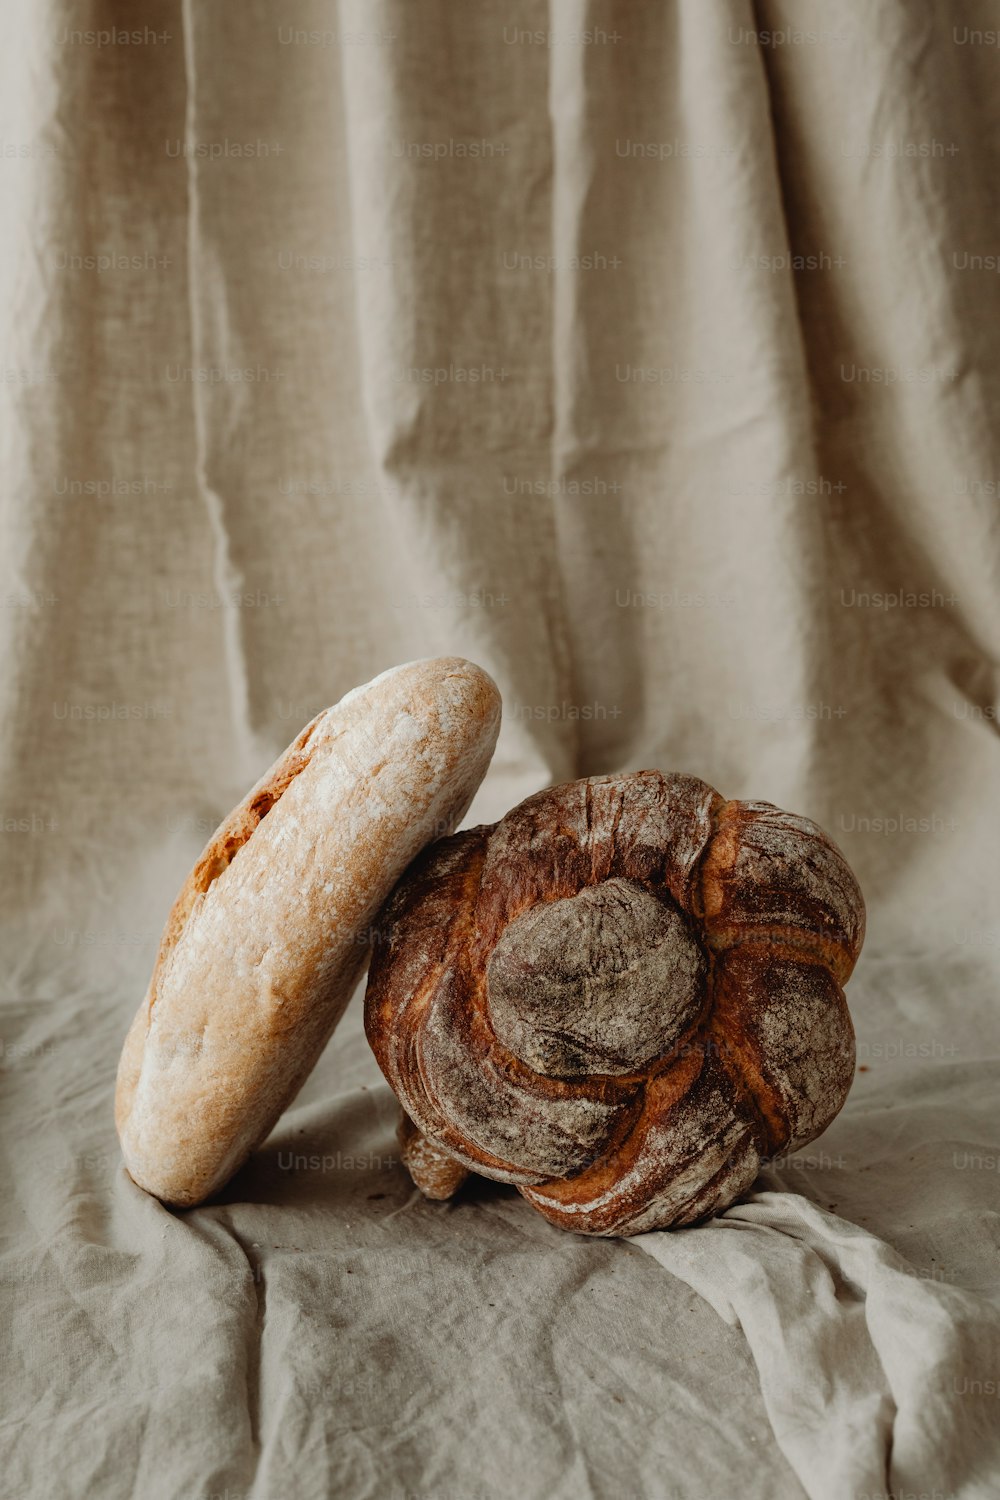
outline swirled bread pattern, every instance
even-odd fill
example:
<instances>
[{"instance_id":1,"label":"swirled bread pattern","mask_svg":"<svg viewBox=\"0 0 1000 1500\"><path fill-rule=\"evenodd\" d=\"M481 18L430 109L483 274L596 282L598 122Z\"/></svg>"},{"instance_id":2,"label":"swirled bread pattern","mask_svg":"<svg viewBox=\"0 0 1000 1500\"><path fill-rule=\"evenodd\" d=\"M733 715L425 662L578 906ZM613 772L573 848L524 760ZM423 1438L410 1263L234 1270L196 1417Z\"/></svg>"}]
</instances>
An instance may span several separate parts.
<instances>
[{"instance_id":1,"label":"swirled bread pattern","mask_svg":"<svg viewBox=\"0 0 1000 1500\"><path fill-rule=\"evenodd\" d=\"M840 852L816 824L762 802L726 801L697 777L643 771L576 781L529 797L500 821L439 840L410 867L382 913L366 995L366 1030L378 1062L404 1108L403 1155L416 1182L430 1197L448 1197L470 1171L513 1184L548 1220L579 1233L624 1235L695 1222L729 1205L751 1185L763 1160L805 1145L824 1130L844 1103L854 1074L854 1034L843 991L864 940L864 904L856 880Z\"/></svg>"}]
</instances>

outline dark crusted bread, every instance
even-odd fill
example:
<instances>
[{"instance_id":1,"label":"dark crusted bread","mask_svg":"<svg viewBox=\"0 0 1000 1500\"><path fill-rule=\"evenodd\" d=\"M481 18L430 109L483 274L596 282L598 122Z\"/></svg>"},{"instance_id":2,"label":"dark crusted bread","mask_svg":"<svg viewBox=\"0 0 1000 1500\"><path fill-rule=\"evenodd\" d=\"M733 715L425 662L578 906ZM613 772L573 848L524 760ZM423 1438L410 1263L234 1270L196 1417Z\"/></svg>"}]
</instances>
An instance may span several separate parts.
<instances>
[{"instance_id":1,"label":"dark crusted bread","mask_svg":"<svg viewBox=\"0 0 1000 1500\"><path fill-rule=\"evenodd\" d=\"M854 1034L842 990L864 941L864 905L856 880L839 851L815 824L761 802L727 802L696 777L645 772L580 780L529 797L499 822L440 840L428 848L401 880L379 920L366 997L366 1030L375 1055L406 1113L400 1144L412 1177L430 1197L450 1197L469 1170L513 1184L552 1222L579 1232L626 1235L695 1221L727 1206L752 1183L763 1160L806 1144L826 1128L844 1103L854 1072Z\"/></svg>"}]
</instances>

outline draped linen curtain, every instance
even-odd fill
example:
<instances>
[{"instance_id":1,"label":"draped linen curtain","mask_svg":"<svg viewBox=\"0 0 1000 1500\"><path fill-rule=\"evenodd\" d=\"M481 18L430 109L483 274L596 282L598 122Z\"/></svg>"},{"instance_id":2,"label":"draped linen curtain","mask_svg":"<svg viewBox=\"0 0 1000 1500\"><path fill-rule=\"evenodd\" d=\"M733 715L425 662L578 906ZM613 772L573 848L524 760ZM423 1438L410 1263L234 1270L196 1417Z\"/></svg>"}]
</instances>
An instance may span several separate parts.
<instances>
[{"instance_id":1,"label":"draped linen curtain","mask_svg":"<svg viewBox=\"0 0 1000 1500\"><path fill-rule=\"evenodd\" d=\"M4 609L0 726L7 1275L19 1358L10 1372L8 1466L25 1493L132 1495L716 1495L835 1496L930 1490L995 1495L989 1464L1000 1354L996 1299L998 752L1000 297L1000 5L994 0L549 0L145 0L8 0L2 27ZM820 821L854 864L869 903L869 941L850 994L864 1072L831 1132L710 1227L624 1246L558 1235L509 1192L483 1186L460 1210L420 1206L391 1167L393 1104L364 1046L356 1004L287 1120L219 1205L176 1217L139 1193L122 1173L110 1117L114 1066L174 890L221 817L314 712L394 662L443 653L468 655L495 675L506 707L497 759L471 813L481 822L553 780L650 766L699 774L729 796L768 799ZM336 1167L288 1172L279 1149L293 1140Z\"/></svg>"}]
</instances>

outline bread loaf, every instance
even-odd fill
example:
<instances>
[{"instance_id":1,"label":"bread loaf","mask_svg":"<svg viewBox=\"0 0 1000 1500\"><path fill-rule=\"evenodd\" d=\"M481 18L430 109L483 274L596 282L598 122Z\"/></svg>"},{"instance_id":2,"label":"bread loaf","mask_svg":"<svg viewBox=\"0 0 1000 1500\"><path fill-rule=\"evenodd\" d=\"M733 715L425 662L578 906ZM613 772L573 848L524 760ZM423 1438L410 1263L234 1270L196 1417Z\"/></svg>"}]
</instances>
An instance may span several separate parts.
<instances>
[{"instance_id":1,"label":"bread loaf","mask_svg":"<svg viewBox=\"0 0 1000 1500\"><path fill-rule=\"evenodd\" d=\"M864 906L857 883L839 851L815 824L760 802L728 802L695 777L646 771L580 780L530 797L497 824L466 831L433 844L399 882L379 925L366 996L366 1030L376 1058L406 1112L400 1142L414 1181L431 1197L448 1196L470 1170L512 1184L553 1223L584 1233L625 1235L696 1221L728 1205L753 1182L762 1160L803 1145L824 1130L844 1102L854 1074L854 1033L842 990L864 941Z\"/></svg>"},{"instance_id":2,"label":"bread loaf","mask_svg":"<svg viewBox=\"0 0 1000 1500\"><path fill-rule=\"evenodd\" d=\"M266 1136L302 1084L336 1025L368 958L371 925L399 874L428 841L451 830L465 813L490 761L500 722L500 699L492 680L477 667L456 657L410 663L384 673L314 719L218 829L186 882L168 919L148 991L126 1039L117 1079L116 1120L127 1169L138 1184L167 1203L188 1207L215 1193Z\"/></svg>"}]
</instances>

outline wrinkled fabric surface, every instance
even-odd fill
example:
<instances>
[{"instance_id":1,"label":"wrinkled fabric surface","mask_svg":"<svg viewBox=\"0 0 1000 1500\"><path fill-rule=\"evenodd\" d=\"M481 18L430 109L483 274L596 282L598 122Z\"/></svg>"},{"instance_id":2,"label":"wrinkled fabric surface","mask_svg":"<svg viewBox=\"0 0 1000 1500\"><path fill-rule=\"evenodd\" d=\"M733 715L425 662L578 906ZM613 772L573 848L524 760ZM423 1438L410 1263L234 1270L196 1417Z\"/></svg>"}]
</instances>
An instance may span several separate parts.
<instances>
[{"instance_id":1,"label":"wrinkled fabric surface","mask_svg":"<svg viewBox=\"0 0 1000 1500\"><path fill-rule=\"evenodd\" d=\"M1000 761L997 743L1000 226L1000 3L813 0L396 0L147 0L140 18L108 0L9 0L1 52L3 660L0 682L3 1196L2 1472L11 1495L196 1500L746 1497L750 1500L986 1500L1000 1492L1000 1065L997 1018ZM115 1064L175 891L219 820L313 713L396 661L463 653L493 672L506 702L500 747L469 821L495 819L527 792L574 776L652 766L698 774L729 796L767 799L820 821L854 864L869 902L869 939L848 995L859 1034L859 1076L845 1109L821 1140L764 1173L749 1198L706 1226L624 1242L587 1240L552 1229L510 1189L475 1181L447 1206L421 1202L394 1156L394 1105L363 1039L359 995L297 1102L217 1203L178 1215L141 1193L122 1171L111 1115Z\"/></svg>"}]
</instances>

